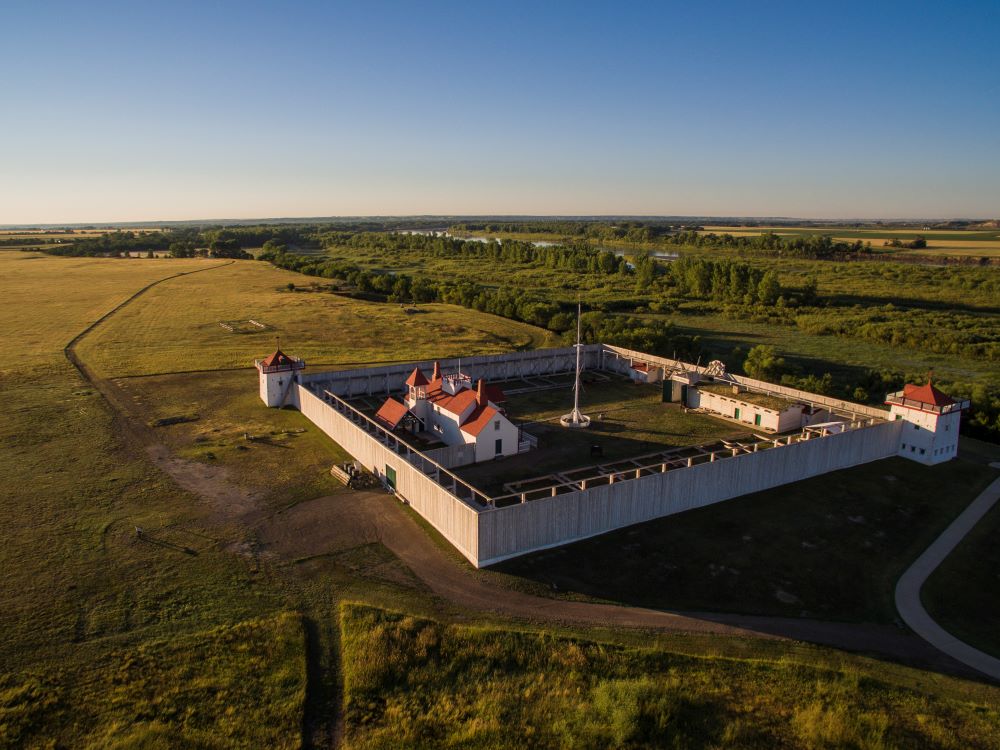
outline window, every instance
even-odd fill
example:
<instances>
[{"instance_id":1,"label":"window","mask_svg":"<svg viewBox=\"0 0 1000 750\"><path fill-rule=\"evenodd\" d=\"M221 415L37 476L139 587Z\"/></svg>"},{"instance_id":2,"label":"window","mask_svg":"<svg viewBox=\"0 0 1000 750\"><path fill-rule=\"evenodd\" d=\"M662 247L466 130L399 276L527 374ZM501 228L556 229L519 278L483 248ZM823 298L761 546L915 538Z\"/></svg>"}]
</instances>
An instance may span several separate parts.
<instances>
[{"instance_id":1,"label":"window","mask_svg":"<svg viewBox=\"0 0 1000 750\"><path fill-rule=\"evenodd\" d=\"M950 425L946 424L945 427L945 431L950 431Z\"/></svg>"},{"instance_id":2,"label":"window","mask_svg":"<svg viewBox=\"0 0 1000 750\"><path fill-rule=\"evenodd\" d=\"M494 423L494 430L499 430L501 424L500 420L495 420Z\"/></svg>"},{"instance_id":3,"label":"window","mask_svg":"<svg viewBox=\"0 0 1000 750\"><path fill-rule=\"evenodd\" d=\"M921 448L920 450L920 454L923 455L925 454L925 449Z\"/></svg>"},{"instance_id":4,"label":"window","mask_svg":"<svg viewBox=\"0 0 1000 750\"><path fill-rule=\"evenodd\" d=\"M916 451L916 447L911 445L910 447L911 453Z\"/></svg>"},{"instance_id":5,"label":"window","mask_svg":"<svg viewBox=\"0 0 1000 750\"><path fill-rule=\"evenodd\" d=\"M914 431L915 430L919 429L918 425L914 424L913 427Z\"/></svg>"},{"instance_id":6,"label":"window","mask_svg":"<svg viewBox=\"0 0 1000 750\"><path fill-rule=\"evenodd\" d=\"M907 447L908 446L904 443L902 444L902 448L905 452L905 450Z\"/></svg>"},{"instance_id":7,"label":"window","mask_svg":"<svg viewBox=\"0 0 1000 750\"><path fill-rule=\"evenodd\" d=\"M759 414L755 414L755 417L754 422L755 426L760 426L762 423L762 415L758 413Z\"/></svg>"}]
</instances>

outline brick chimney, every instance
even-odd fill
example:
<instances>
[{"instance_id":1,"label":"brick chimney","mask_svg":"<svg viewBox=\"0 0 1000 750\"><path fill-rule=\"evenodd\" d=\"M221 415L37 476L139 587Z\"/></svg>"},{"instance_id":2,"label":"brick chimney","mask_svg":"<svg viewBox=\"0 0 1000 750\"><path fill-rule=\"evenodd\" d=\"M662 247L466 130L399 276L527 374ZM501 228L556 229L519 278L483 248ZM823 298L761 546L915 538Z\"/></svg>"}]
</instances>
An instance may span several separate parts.
<instances>
[{"instance_id":1,"label":"brick chimney","mask_svg":"<svg viewBox=\"0 0 1000 750\"><path fill-rule=\"evenodd\" d=\"M431 381L441 380L441 371L440 366L438 361L434 361L433 370Z\"/></svg>"},{"instance_id":2,"label":"brick chimney","mask_svg":"<svg viewBox=\"0 0 1000 750\"><path fill-rule=\"evenodd\" d=\"M488 402L486 391L486 385L485 380L481 378L477 384L477 403L481 406L486 406Z\"/></svg>"}]
</instances>

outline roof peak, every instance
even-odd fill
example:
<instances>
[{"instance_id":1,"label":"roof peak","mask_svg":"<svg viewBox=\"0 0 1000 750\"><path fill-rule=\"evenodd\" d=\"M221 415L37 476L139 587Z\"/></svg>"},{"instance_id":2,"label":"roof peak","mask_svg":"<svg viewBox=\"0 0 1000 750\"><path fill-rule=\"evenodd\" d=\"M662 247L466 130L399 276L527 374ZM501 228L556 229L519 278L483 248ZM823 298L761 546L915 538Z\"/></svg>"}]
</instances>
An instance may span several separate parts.
<instances>
[{"instance_id":1,"label":"roof peak","mask_svg":"<svg viewBox=\"0 0 1000 750\"><path fill-rule=\"evenodd\" d=\"M430 383L419 367L415 367L405 382L405 385L412 387L426 386Z\"/></svg>"}]
</instances>

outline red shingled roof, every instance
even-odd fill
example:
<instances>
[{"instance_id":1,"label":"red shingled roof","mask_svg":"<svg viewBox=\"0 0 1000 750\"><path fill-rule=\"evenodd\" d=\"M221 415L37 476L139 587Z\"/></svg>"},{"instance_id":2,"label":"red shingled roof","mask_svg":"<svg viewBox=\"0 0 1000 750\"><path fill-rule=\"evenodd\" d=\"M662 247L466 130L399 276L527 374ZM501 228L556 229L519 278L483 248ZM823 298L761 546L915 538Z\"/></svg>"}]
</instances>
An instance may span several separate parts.
<instances>
[{"instance_id":1,"label":"red shingled roof","mask_svg":"<svg viewBox=\"0 0 1000 750\"><path fill-rule=\"evenodd\" d=\"M500 414L492 406L478 406L470 415L466 422L462 425L461 430L475 437L496 417Z\"/></svg>"},{"instance_id":2,"label":"red shingled roof","mask_svg":"<svg viewBox=\"0 0 1000 750\"><path fill-rule=\"evenodd\" d=\"M452 395L440 389L433 389L428 392L427 396L428 400L443 409L460 416L468 407L468 406L476 401L476 392L471 389L464 389L456 394Z\"/></svg>"},{"instance_id":3,"label":"red shingled roof","mask_svg":"<svg viewBox=\"0 0 1000 750\"><path fill-rule=\"evenodd\" d=\"M903 393L904 399L910 400L939 407L948 406L956 403L954 399L935 388L930 382L922 386L909 384L905 385Z\"/></svg>"},{"instance_id":4,"label":"red shingled roof","mask_svg":"<svg viewBox=\"0 0 1000 750\"><path fill-rule=\"evenodd\" d=\"M415 367L413 371L405 382L405 385L415 387L428 385L429 382L426 377L418 367Z\"/></svg>"},{"instance_id":5,"label":"red shingled roof","mask_svg":"<svg viewBox=\"0 0 1000 750\"><path fill-rule=\"evenodd\" d=\"M280 349L262 360L262 365L266 367L279 366L285 365L290 366L296 363L294 360L283 353Z\"/></svg>"},{"instance_id":6,"label":"red shingled roof","mask_svg":"<svg viewBox=\"0 0 1000 750\"><path fill-rule=\"evenodd\" d=\"M409 411L405 405L390 397L384 403L375 415L375 419L385 425L390 429L395 429Z\"/></svg>"}]
</instances>

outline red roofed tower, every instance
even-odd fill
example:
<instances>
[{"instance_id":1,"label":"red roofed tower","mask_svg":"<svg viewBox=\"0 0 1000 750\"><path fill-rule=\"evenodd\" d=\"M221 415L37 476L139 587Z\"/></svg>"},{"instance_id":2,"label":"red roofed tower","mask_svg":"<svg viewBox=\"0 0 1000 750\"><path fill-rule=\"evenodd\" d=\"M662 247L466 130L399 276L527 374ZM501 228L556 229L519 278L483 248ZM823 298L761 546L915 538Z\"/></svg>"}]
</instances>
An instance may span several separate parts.
<instances>
[{"instance_id":1,"label":"red roofed tower","mask_svg":"<svg viewBox=\"0 0 1000 750\"><path fill-rule=\"evenodd\" d=\"M305 367L305 362L301 359L289 356L282 352L279 348L272 354L261 360L255 360L255 365L259 373L260 397L268 407L283 407L295 378L295 373Z\"/></svg>"},{"instance_id":2,"label":"red roofed tower","mask_svg":"<svg viewBox=\"0 0 1000 750\"><path fill-rule=\"evenodd\" d=\"M905 420L900 440L899 455L930 465L940 463L956 457L961 413L969 408L969 402L956 400L936 388L928 378L928 383L922 386L907 384L902 391L887 395L886 403L897 420Z\"/></svg>"}]
</instances>

